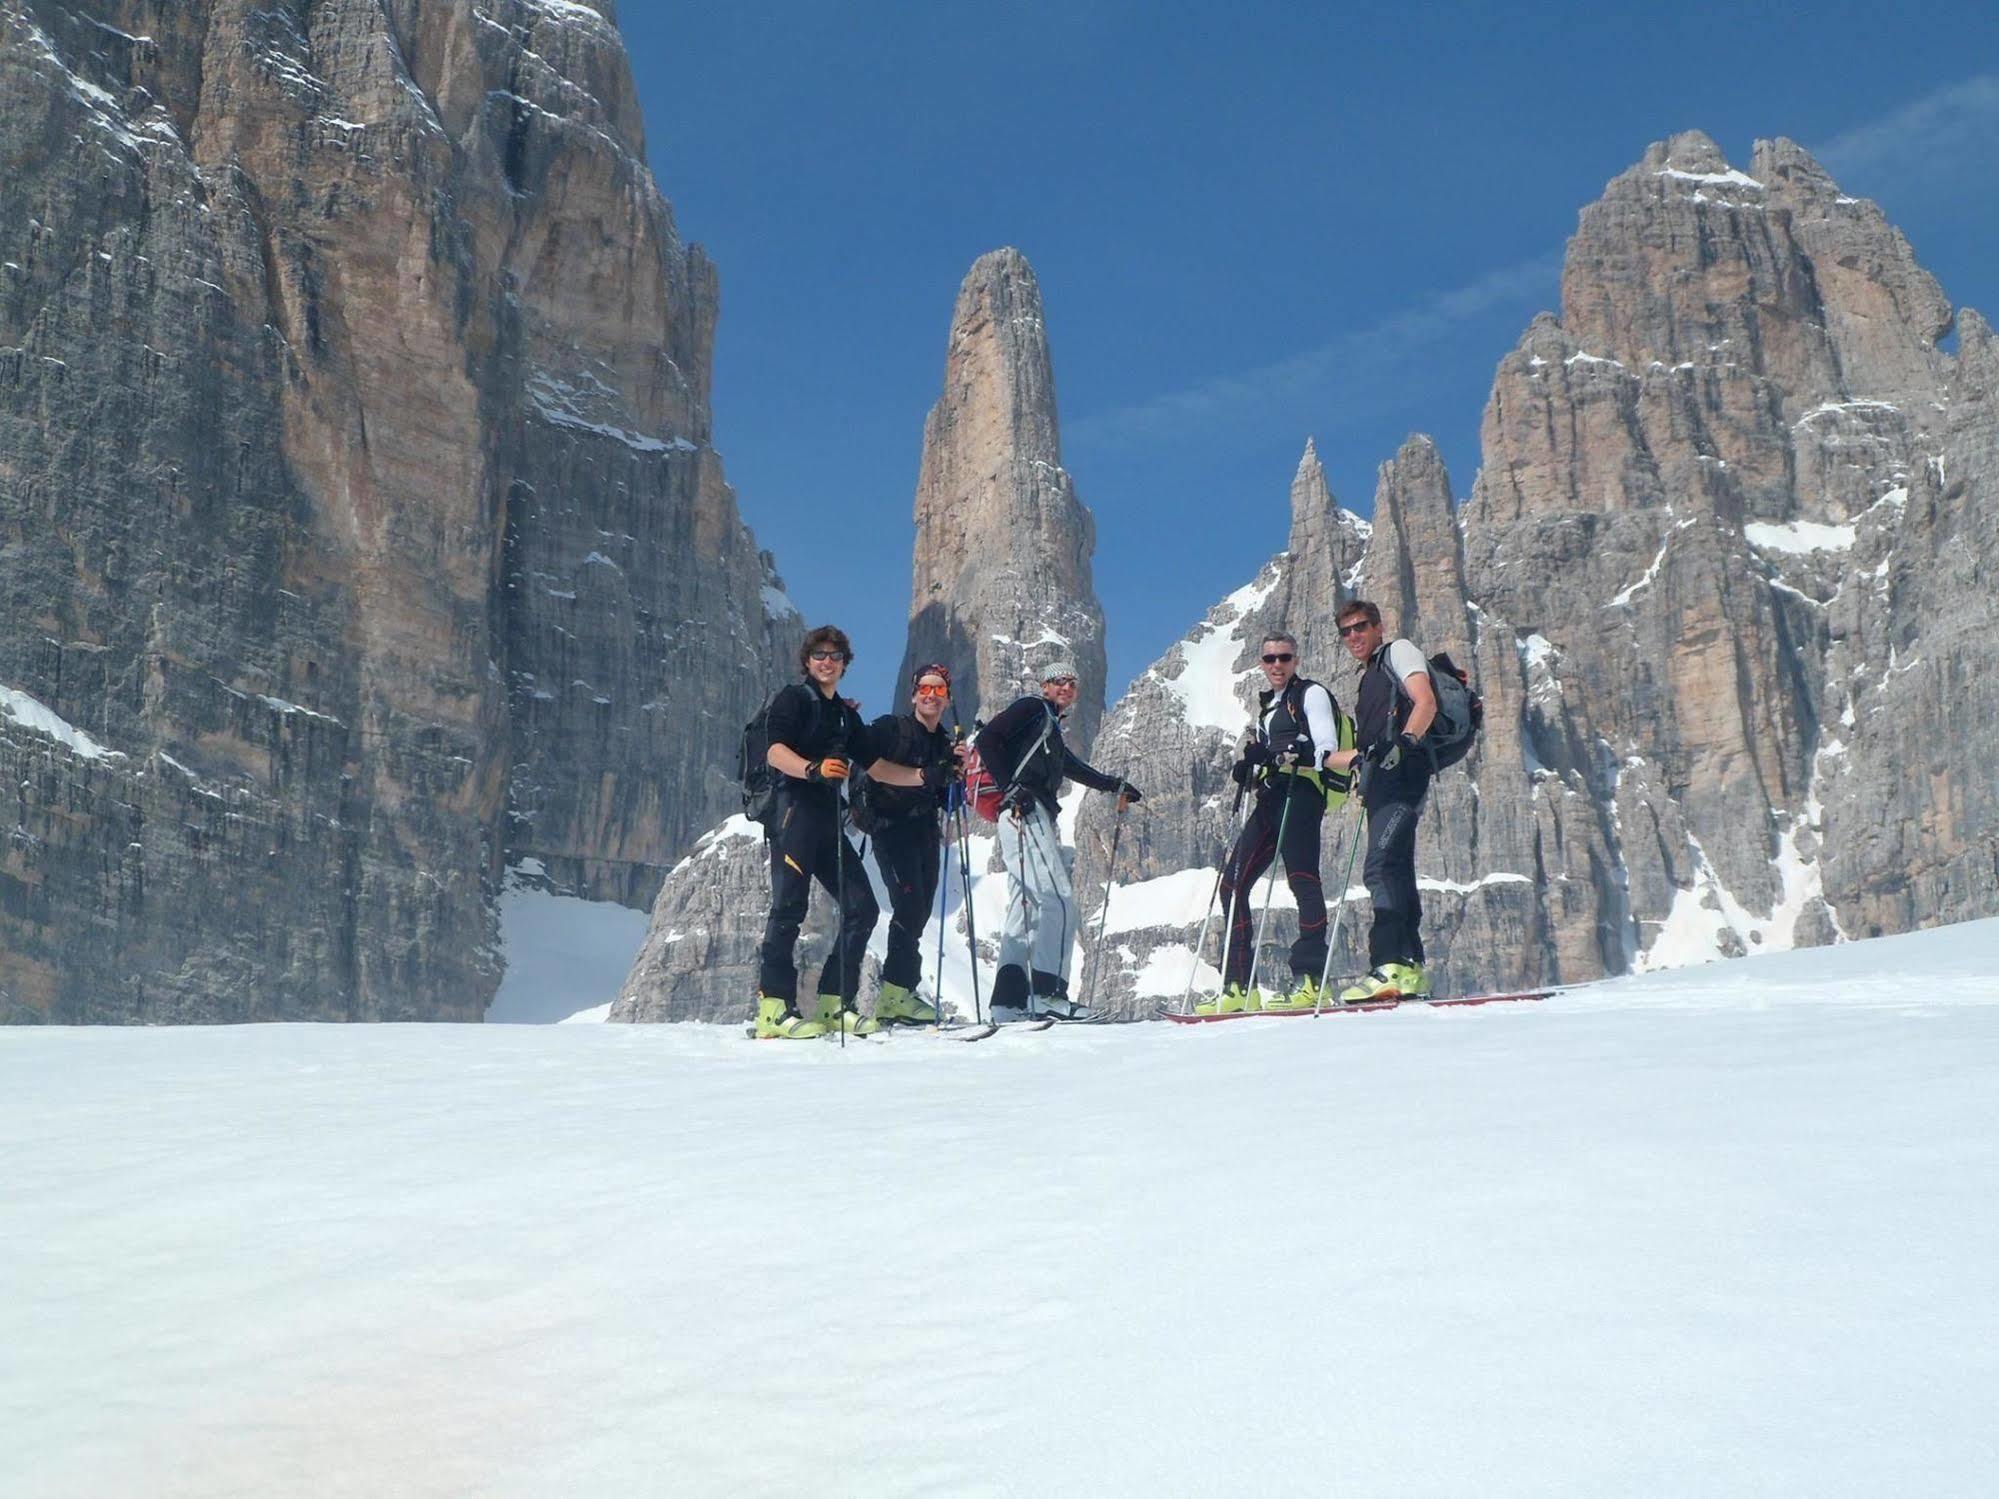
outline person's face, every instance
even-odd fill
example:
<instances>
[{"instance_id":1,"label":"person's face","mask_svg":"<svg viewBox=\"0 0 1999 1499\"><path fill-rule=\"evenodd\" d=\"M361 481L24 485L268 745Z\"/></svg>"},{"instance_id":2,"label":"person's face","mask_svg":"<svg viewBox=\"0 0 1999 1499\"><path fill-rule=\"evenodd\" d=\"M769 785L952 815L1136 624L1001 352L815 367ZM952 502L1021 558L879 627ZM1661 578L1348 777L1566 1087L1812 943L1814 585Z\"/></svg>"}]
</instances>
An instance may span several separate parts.
<instances>
[{"instance_id":1,"label":"person's face","mask_svg":"<svg viewBox=\"0 0 1999 1499\"><path fill-rule=\"evenodd\" d=\"M1357 662L1364 664L1381 643L1383 636L1382 625L1370 621L1363 615L1358 615L1340 622L1339 629L1342 643Z\"/></svg>"},{"instance_id":2,"label":"person's face","mask_svg":"<svg viewBox=\"0 0 1999 1499\"><path fill-rule=\"evenodd\" d=\"M1058 712L1066 713L1076 700L1078 693L1078 682L1073 676L1046 680L1042 685L1043 696L1058 708Z\"/></svg>"},{"instance_id":3,"label":"person's face","mask_svg":"<svg viewBox=\"0 0 1999 1499\"><path fill-rule=\"evenodd\" d=\"M944 679L934 674L927 674L918 681L913 689L912 704L915 715L926 728L935 729L950 700L949 686Z\"/></svg>"},{"instance_id":4,"label":"person's face","mask_svg":"<svg viewBox=\"0 0 1999 1499\"><path fill-rule=\"evenodd\" d=\"M828 645L820 645L813 648L808 658L808 672L812 680L823 688L830 688L837 684L843 675L847 664L844 654L836 647Z\"/></svg>"},{"instance_id":5,"label":"person's face","mask_svg":"<svg viewBox=\"0 0 1999 1499\"><path fill-rule=\"evenodd\" d=\"M1272 691L1281 692L1297 672L1296 648L1292 643L1281 641L1264 641L1261 646L1260 665Z\"/></svg>"}]
</instances>

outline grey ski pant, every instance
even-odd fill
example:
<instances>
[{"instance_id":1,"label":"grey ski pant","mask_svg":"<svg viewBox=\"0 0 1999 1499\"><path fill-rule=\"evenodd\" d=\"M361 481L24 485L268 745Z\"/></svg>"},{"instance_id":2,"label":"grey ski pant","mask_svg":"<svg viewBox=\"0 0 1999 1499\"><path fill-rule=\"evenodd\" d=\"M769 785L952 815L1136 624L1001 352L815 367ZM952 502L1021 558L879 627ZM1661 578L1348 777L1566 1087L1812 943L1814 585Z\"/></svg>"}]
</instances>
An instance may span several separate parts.
<instances>
[{"instance_id":1,"label":"grey ski pant","mask_svg":"<svg viewBox=\"0 0 1999 1499\"><path fill-rule=\"evenodd\" d=\"M1052 817L1038 804L1020 818L1004 812L996 825L1002 860L1008 876L1008 901L998 960L1000 968L1012 965L1068 981L1076 912L1069 872Z\"/></svg>"}]
</instances>

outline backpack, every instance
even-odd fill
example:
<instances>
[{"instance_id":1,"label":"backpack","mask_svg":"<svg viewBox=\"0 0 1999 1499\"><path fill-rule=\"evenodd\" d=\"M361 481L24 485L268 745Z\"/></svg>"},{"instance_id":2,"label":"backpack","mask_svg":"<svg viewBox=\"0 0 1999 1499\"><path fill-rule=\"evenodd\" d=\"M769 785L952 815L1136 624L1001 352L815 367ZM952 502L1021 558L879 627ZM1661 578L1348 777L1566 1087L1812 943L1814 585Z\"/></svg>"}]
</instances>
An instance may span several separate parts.
<instances>
[{"instance_id":1,"label":"backpack","mask_svg":"<svg viewBox=\"0 0 1999 1499\"><path fill-rule=\"evenodd\" d=\"M769 747L768 714L778 695L774 692L743 727L739 743L738 779L740 783L743 814L752 822L768 828L776 809L778 774L768 762L767 754Z\"/></svg>"},{"instance_id":2,"label":"backpack","mask_svg":"<svg viewBox=\"0 0 1999 1499\"><path fill-rule=\"evenodd\" d=\"M1468 755L1483 725L1484 712L1482 698L1471 686L1468 672L1457 666L1448 653L1441 652L1428 658L1432 684L1438 707L1437 715L1423 741L1436 772L1458 763Z\"/></svg>"},{"instance_id":3,"label":"backpack","mask_svg":"<svg viewBox=\"0 0 1999 1499\"><path fill-rule=\"evenodd\" d=\"M776 811L778 789L784 778L768 763L767 754L770 744L768 716L779 696L803 684L791 683L773 693L745 725L740 736L737 774L741 789L743 816L768 829Z\"/></svg>"},{"instance_id":4,"label":"backpack","mask_svg":"<svg viewBox=\"0 0 1999 1499\"><path fill-rule=\"evenodd\" d=\"M998 822L1007 787L1001 786L984 763L974 743L968 748L964 764L964 795L978 817L987 822ZM1015 768L1015 777L1046 746L1058 716L1051 709L1045 712L1041 735Z\"/></svg>"},{"instance_id":5,"label":"backpack","mask_svg":"<svg viewBox=\"0 0 1999 1499\"><path fill-rule=\"evenodd\" d=\"M865 839L875 833L879 820L878 811L872 799L876 783L862 770L852 775L847 783L846 813L849 825Z\"/></svg>"}]
</instances>

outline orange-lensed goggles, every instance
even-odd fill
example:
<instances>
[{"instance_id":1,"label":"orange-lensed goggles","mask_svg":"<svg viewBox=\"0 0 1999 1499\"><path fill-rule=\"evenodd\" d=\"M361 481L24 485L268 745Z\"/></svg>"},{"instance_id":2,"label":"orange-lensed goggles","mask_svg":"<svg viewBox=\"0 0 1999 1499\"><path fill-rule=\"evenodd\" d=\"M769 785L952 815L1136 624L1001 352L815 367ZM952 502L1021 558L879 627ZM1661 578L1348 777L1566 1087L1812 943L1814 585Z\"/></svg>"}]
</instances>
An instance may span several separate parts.
<instances>
[{"instance_id":1,"label":"orange-lensed goggles","mask_svg":"<svg viewBox=\"0 0 1999 1499\"><path fill-rule=\"evenodd\" d=\"M937 661L919 666L912 674L912 689L915 697L949 699L951 675L947 667ZM942 686L925 685L924 678L935 677L942 679Z\"/></svg>"}]
</instances>

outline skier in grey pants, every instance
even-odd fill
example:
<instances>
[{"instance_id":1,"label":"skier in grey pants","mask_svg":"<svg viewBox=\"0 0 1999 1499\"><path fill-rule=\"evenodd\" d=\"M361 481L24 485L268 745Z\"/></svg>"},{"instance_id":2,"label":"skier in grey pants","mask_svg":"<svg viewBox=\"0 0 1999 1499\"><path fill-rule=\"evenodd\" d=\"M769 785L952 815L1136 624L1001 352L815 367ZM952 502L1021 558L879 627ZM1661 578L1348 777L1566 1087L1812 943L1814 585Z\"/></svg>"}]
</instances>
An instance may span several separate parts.
<instances>
[{"instance_id":1,"label":"skier in grey pants","mask_svg":"<svg viewBox=\"0 0 1999 1499\"><path fill-rule=\"evenodd\" d=\"M977 733L974 743L983 764L1006 792L996 832L1008 878L1008 906L991 1003L991 1016L997 1023L1040 1016L1074 1021L1100 1018L1068 997L1069 968L1078 914L1056 824L1058 788L1068 779L1120 796L1120 807L1141 799L1138 789L1081 761L1062 741L1061 717L1077 698L1076 668L1059 662L1044 671L1040 694L1021 697Z\"/></svg>"}]
</instances>

